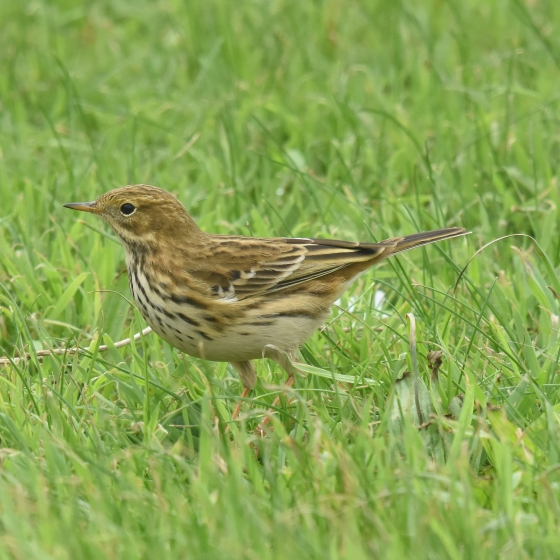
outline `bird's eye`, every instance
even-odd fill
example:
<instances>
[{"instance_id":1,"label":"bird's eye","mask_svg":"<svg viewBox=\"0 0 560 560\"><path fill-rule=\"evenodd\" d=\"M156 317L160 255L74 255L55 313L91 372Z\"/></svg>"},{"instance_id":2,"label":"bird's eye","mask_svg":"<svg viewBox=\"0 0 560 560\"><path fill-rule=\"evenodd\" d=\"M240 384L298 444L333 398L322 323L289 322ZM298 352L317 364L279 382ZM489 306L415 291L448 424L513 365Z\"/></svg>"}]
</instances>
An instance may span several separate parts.
<instances>
[{"instance_id":1,"label":"bird's eye","mask_svg":"<svg viewBox=\"0 0 560 560\"><path fill-rule=\"evenodd\" d=\"M132 214L133 214L136 209L136 208L133 204L129 203L124 203L120 208L120 212L124 215L128 216Z\"/></svg>"}]
</instances>

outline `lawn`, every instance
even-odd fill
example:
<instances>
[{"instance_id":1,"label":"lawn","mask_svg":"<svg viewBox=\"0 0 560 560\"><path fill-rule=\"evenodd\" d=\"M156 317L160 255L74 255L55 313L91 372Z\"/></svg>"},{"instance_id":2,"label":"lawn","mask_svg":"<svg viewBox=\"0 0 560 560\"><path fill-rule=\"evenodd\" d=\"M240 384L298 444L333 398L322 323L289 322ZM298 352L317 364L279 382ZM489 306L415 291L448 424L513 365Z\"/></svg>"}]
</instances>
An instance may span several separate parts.
<instances>
[{"instance_id":1,"label":"lawn","mask_svg":"<svg viewBox=\"0 0 560 560\"><path fill-rule=\"evenodd\" d=\"M21 1L0 2L0 357L29 357L0 366L0 559L376 559L560 558L560 191L560 3L553 0L442 1L180 0ZM114 345L147 326L130 301L123 250L112 231L94 217L64 210L65 202L92 200L114 187L134 183L150 183L175 192L204 230L255 236L308 236L370 241L442 227L464 226L473 234L397 256L362 276L335 306L331 319L302 349L302 372L293 389L282 390L287 374L271 361L258 362L259 381L236 422L231 419L242 388L232 367L184 356L151 333L119 348ZM280 393L267 435L260 437L257 428ZM37 356L39 350L77 347L84 352Z\"/></svg>"}]
</instances>

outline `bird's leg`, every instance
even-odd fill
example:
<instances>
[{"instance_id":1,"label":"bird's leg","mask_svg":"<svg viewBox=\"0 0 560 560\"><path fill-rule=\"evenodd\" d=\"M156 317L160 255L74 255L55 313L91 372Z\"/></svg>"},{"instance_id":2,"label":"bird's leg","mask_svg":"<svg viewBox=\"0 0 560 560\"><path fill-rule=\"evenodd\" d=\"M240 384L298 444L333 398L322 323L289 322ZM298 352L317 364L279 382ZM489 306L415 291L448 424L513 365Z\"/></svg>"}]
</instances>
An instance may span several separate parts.
<instances>
[{"instance_id":1,"label":"bird's leg","mask_svg":"<svg viewBox=\"0 0 560 560\"><path fill-rule=\"evenodd\" d=\"M294 366L295 358L295 353L288 353L271 346L267 346L265 356L273 360L281 366L288 373L288 378L283 387L286 388L291 388L295 382L295 375L298 367ZM274 412L274 407L278 406L280 402L280 395L278 395L273 402L271 407L268 411L268 415L258 427L258 431L261 436L264 432L264 428L270 423L272 413ZM292 402L291 398L288 404Z\"/></svg>"},{"instance_id":2,"label":"bird's leg","mask_svg":"<svg viewBox=\"0 0 560 560\"><path fill-rule=\"evenodd\" d=\"M244 387L243 391L241 395L241 399L236 406L232 415L232 420L236 420L240 413L241 407L243 403L243 399L247 398L250 392L256 384L256 378L255 367L251 361L244 361L240 362L231 362L231 364L236 370Z\"/></svg>"},{"instance_id":3,"label":"bird's leg","mask_svg":"<svg viewBox=\"0 0 560 560\"><path fill-rule=\"evenodd\" d=\"M252 389L248 387L245 387L242 392L240 398L240 400L236 406L232 414L231 419L235 421L238 417L245 398L246 399L250 393Z\"/></svg>"}]
</instances>

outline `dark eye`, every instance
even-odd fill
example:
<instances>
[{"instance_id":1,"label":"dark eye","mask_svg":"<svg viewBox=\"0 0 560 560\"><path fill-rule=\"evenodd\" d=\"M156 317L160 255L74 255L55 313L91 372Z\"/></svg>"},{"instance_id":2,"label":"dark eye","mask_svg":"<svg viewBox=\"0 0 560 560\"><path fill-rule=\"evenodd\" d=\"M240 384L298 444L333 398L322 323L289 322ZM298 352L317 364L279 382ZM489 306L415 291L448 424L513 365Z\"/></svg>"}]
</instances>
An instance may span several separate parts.
<instances>
[{"instance_id":1,"label":"dark eye","mask_svg":"<svg viewBox=\"0 0 560 560\"><path fill-rule=\"evenodd\" d=\"M133 204L129 203L125 203L120 207L120 211L122 214L127 216L132 214L136 209L136 208Z\"/></svg>"}]
</instances>

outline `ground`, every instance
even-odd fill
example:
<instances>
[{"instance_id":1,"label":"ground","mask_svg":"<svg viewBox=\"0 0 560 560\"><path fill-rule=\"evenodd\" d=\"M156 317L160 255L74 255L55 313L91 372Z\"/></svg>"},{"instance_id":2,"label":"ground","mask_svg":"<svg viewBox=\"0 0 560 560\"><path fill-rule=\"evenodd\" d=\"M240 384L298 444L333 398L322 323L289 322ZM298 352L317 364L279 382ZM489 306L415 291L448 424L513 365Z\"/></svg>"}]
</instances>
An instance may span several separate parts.
<instances>
[{"instance_id":1,"label":"ground","mask_svg":"<svg viewBox=\"0 0 560 560\"><path fill-rule=\"evenodd\" d=\"M0 559L141 558L350 558L560 558L559 223L558 163L560 156L560 3L546 0L391 1L211 0L108 1L38 0L0 3L0 356L32 355L28 361L0 367ZM118 350L111 345L146 327L130 303L122 248L102 222L61 208L65 202L91 200L113 187L142 181L174 191L203 229L217 233L263 236L313 236L369 241L441 227L464 226L472 235L403 254L361 277L340 301L328 323L302 350L303 374L279 403L265 438L256 429L287 377L273 362L258 363L258 386L242 407L239 421L230 421L242 388L231 367L183 356L152 333ZM89 349L87 354L38 359L33 351L77 345Z\"/></svg>"}]
</instances>

